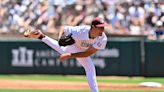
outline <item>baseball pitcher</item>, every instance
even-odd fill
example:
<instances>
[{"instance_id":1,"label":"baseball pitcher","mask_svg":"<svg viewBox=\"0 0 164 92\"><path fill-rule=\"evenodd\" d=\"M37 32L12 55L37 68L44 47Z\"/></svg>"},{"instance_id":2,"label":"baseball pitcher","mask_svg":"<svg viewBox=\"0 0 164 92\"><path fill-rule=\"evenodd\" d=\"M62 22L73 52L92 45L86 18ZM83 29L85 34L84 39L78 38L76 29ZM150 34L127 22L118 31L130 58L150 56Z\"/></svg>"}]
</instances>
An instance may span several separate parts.
<instances>
[{"instance_id":1,"label":"baseball pitcher","mask_svg":"<svg viewBox=\"0 0 164 92\"><path fill-rule=\"evenodd\" d=\"M91 25L75 26L65 26L63 30L59 32L59 41L53 39L47 36L40 31L42 30L35 29L34 31L30 30L25 31L24 35L25 37L41 39L40 40L61 54L60 56L60 60L63 61L68 60L66 59L76 58L79 63L84 67L86 74L89 86L92 92L98 92L98 87L96 79L96 74L95 67L92 60L90 56L98 51L98 50L106 48L105 47L107 42L107 38L104 32L104 25L105 27L106 23L102 22L100 18L96 18L92 21Z\"/></svg>"}]
</instances>

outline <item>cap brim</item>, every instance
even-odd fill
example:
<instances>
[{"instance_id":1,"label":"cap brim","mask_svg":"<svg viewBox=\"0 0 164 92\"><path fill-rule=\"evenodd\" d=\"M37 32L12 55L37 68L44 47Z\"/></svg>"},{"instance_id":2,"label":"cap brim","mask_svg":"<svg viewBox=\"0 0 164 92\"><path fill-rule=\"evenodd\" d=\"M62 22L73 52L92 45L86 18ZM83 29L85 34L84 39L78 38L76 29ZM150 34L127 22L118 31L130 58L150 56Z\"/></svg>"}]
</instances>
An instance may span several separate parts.
<instances>
[{"instance_id":1,"label":"cap brim","mask_svg":"<svg viewBox=\"0 0 164 92\"><path fill-rule=\"evenodd\" d=\"M95 26L97 27L103 27L107 26L107 23L102 23L104 24L99 24Z\"/></svg>"}]
</instances>

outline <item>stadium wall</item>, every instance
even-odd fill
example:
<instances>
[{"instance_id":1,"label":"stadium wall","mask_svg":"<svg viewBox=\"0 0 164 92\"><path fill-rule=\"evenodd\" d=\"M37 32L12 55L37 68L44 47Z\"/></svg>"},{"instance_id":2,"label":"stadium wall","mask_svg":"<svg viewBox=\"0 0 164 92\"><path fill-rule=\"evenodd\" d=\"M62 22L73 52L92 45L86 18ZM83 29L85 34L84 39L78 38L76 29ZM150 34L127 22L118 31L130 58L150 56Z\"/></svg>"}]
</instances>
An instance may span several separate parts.
<instances>
[{"instance_id":1,"label":"stadium wall","mask_svg":"<svg viewBox=\"0 0 164 92\"><path fill-rule=\"evenodd\" d=\"M141 46L141 41L139 40L112 40L110 39L107 44L106 50L102 50L98 52L94 55L92 57L94 61L94 63L97 69L97 75L114 76L164 76L164 71L163 73L164 67L161 65L164 65L163 58L164 52L164 43L160 42L151 42L145 41L144 43L145 59L144 64L142 63ZM58 60L59 55L58 53L49 47L45 44L37 40L18 41L14 40L15 41L0 41L0 52L1 50L0 57L0 73L3 74L47 74L78 75L82 75L85 73L83 68L81 66L75 59L71 59L62 63Z\"/></svg>"}]
</instances>

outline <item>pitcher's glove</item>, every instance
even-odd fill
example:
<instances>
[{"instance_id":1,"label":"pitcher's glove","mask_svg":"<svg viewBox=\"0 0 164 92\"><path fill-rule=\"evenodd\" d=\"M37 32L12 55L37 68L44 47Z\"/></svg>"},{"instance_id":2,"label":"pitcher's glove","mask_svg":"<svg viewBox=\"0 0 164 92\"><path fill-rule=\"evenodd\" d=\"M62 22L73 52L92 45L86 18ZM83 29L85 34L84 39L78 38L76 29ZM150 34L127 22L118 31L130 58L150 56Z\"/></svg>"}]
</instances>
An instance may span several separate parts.
<instances>
[{"instance_id":1,"label":"pitcher's glove","mask_svg":"<svg viewBox=\"0 0 164 92\"><path fill-rule=\"evenodd\" d=\"M71 45L75 43L75 41L72 37L72 34L69 35L65 36L67 35L62 35L59 40L58 42L60 46L64 46Z\"/></svg>"}]
</instances>

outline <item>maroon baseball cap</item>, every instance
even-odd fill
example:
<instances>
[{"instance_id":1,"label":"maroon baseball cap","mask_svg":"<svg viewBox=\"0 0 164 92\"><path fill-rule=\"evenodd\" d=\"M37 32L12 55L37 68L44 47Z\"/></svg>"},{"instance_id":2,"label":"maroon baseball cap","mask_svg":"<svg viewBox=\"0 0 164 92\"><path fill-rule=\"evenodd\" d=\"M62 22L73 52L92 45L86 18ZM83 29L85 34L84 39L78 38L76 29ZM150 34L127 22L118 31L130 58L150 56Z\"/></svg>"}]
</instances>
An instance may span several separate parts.
<instances>
[{"instance_id":1,"label":"maroon baseball cap","mask_svg":"<svg viewBox=\"0 0 164 92\"><path fill-rule=\"evenodd\" d=\"M104 22L103 22L101 18L97 17L93 19L91 25L96 26L94 27L100 28L98 27L102 28L108 24Z\"/></svg>"}]
</instances>

